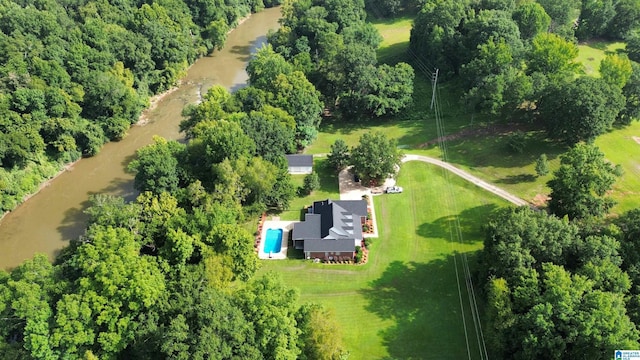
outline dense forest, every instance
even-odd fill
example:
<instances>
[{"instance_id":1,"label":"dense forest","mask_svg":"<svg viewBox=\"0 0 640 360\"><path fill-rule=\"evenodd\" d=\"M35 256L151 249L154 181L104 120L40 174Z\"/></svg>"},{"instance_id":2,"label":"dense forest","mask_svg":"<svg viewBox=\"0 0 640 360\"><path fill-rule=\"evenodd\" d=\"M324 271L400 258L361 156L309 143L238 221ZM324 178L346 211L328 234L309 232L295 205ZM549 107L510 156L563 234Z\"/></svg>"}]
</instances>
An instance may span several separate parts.
<instances>
[{"instance_id":1,"label":"dense forest","mask_svg":"<svg viewBox=\"0 0 640 360\"><path fill-rule=\"evenodd\" d=\"M429 1L416 17L411 34L410 51L417 56L420 66L429 72L438 67L443 76L460 82L465 92L463 102L470 111L478 112L498 121L516 121L530 123L546 128L550 138L572 145L581 141L589 142L616 126L624 126L640 115L640 69L637 63L637 39L639 32L640 6L636 0L606 1L586 1L581 5L571 0L549 1L444 1ZM608 54L600 66L600 77L581 76L582 66L575 61L578 54L577 39L585 40L593 37L607 37L611 39L629 39L627 51Z\"/></svg>"},{"instance_id":2,"label":"dense forest","mask_svg":"<svg viewBox=\"0 0 640 360\"><path fill-rule=\"evenodd\" d=\"M527 122L548 130L549 140L565 144L569 148L549 185L552 191L548 212L510 207L489 215L476 275L485 297L486 339L495 358L603 358L615 348L639 348L640 294L640 213L634 210L615 219L607 217L613 202L606 196L620 173L591 142L614 126L624 126L639 116L640 89L638 0L598 1L428 0L423 3L391 0L351 1L300 0L284 3L281 29L268 35L270 45L260 49L248 66L249 86L233 93L217 85L208 90L201 104L185 108L181 130L188 136L185 143L156 138L153 144L140 149L129 166L141 195L130 204L117 197L98 195L92 197L86 233L64 250L52 265L45 256L35 256L9 273L0 271L0 356L4 359L133 359L196 359L221 358L278 359L336 359L349 357L332 312L316 304L300 304L295 290L287 288L274 273L254 279L259 263L254 251L254 235L246 229L260 211L286 208L296 192L282 155L304 148L315 139L324 111L341 121L393 116L411 104L415 71L407 63L377 64L376 50L382 39L366 20L367 12L383 17L418 8L409 49L418 70L440 69L444 81L457 82L463 89L462 104L497 121ZM175 84L191 61L224 43L225 34L242 15L276 3L253 3L162 0L150 3L1 3L2 57L0 108L0 143L2 207L8 209L45 176L49 176L62 163L95 153L106 140L122 138L150 96ZM593 37L619 38L628 42L626 51L606 56L598 78L581 75L576 59L576 41Z\"/></svg>"},{"instance_id":3,"label":"dense forest","mask_svg":"<svg viewBox=\"0 0 640 360\"><path fill-rule=\"evenodd\" d=\"M609 194L622 169L606 160L604 155L593 143L597 137L615 128L621 128L638 119L640 109L640 59L640 1L630 0L577 1L572 0L534 1L493 0L471 1L435 0L426 2L417 16L411 32L410 51L418 68L428 73L439 67L443 79L457 84L464 94L460 102L471 112L484 115L487 121L527 124L529 128L546 131L547 141L560 144L568 149L560 158L560 165L547 184L551 191L546 209L507 208L490 215L476 275L485 297L485 334L489 350L494 358L519 359L611 358L615 349L635 349L640 347L639 316L638 238L639 218L637 209L613 218L609 213L614 204ZM598 77L586 75L577 59L579 42L595 39L625 41L626 49L608 53L600 65ZM514 133L509 141L509 150L517 152L523 145L523 134ZM549 172L544 154L537 161L536 170L541 176Z\"/></svg>"},{"instance_id":4,"label":"dense forest","mask_svg":"<svg viewBox=\"0 0 640 360\"><path fill-rule=\"evenodd\" d=\"M243 17L262 8L277 5L279 1L184 1L174 0L125 2L91 1L3 1L0 7L0 212L13 209L25 195L33 192L44 179L56 173L64 163L96 154L106 141L122 139L131 124L137 122L141 111L148 103L150 96L166 90L176 84L189 65L199 57L224 44L227 32Z\"/></svg>"},{"instance_id":5,"label":"dense forest","mask_svg":"<svg viewBox=\"0 0 640 360\"><path fill-rule=\"evenodd\" d=\"M0 272L0 357L7 359L112 358L185 359L225 358L272 359L336 359L348 356L332 312L314 304L299 304L296 292L284 286L275 273L253 280L259 264L254 249L254 235L245 228L264 210L286 208L295 193L283 154L298 151L315 139L326 103L336 115L379 116L398 113L412 101L413 69L406 64L376 66L375 51L381 37L365 20L364 3L343 2L326 5L321 1L287 3L283 8L283 29L270 35L272 45L261 48L248 65L249 86L232 93L220 86L210 88L199 105L186 106L180 128L187 137L186 143L155 138L153 143L138 150L137 157L129 165L141 196L129 204L119 197L92 196L86 233L63 251L52 265L45 256L37 256L8 273ZM44 164L68 161L95 153L106 138L119 139L137 118L149 95L169 88L192 60L223 43L226 32L240 16L270 4L163 1L128 5L99 3L75 4L8 5L17 11L31 11L52 19L51 26L59 30L49 37L32 27L3 29L7 49L24 33L41 52L29 47L6 55L4 70L6 88L3 96L7 123L1 134L27 141L4 141L3 174L10 182ZM58 93L68 100L58 113L45 94ZM304 25L306 12L315 14L318 29ZM2 190L15 188L9 182ZM338 45L329 55L324 51ZM20 113L19 99L25 100ZM363 50L367 56L359 63Z\"/></svg>"}]
</instances>

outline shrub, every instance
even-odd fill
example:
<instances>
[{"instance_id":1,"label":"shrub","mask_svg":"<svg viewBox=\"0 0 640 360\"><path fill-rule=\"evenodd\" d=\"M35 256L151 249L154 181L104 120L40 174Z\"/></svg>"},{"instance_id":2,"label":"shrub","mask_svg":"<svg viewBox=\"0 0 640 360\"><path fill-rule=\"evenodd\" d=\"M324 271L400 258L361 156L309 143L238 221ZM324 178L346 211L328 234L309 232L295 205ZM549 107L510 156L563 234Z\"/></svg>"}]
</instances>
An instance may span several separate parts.
<instances>
[{"instance_id":1,"label":"shrub","mask_svg":"<svg viewBox=\"0 0 640 360\"><path fill-rule=\"evenodd\" d=\"M318 174L316 172L312 172L312 173L306 175L304 179L303 186L303 192L308 195L309 194L313 191L318 189L320 186Z\"/></svg>"},{"instance_id":2,"label":"shrub","mask_svg":"<svg viewBox=\"0 0 640 360\"><path fill-rule=\"evenodd\" d=\"M509 150L513 153L521 154L524 150L526 143L526 134L520 131L517 131L509 135L507 142L507 146Z\"/></svg>"},{"instance_id":3,"label":"shrub","mask_svg":"<svg viewBox=\"0 0 640 360\"><path fill-rule=\"evenodd\" d=\"M540 156L536 161L535 168L536 174L539 176L544 176L548 174L549 172L548 162L546 154L542 153Z\"/></svg>"},{"instance_id":4,"label":"shrub","mask_svg":"<svg viewBox=\"0 0 640 360\"><path fill-rule=\"evenodd\" d=\"M360 246L356 246L356 250L355 261L357 263L361 263L363 256L363 252L361 247Z\"/></svg>"}]
</instances>

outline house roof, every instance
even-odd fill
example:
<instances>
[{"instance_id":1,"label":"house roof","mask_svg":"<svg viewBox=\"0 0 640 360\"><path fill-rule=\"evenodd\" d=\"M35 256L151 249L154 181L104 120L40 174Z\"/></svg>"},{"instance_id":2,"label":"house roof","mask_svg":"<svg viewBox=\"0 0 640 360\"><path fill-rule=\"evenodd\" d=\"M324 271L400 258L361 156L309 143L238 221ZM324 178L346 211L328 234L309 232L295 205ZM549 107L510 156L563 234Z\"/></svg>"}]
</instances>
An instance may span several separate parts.
<instances>
[{"instance_id":1,"label":"house roof","mask_svg":"<svg viewBox=\"0 0 640 360\"><path fill-rule=\"evenodd\" d=\"M307 213L305 216L305 221L301 222L295 223L293 228L292 239L295 240L316 239L320 239L321 220L321 216L318 214Z\"/></svg>"},{"instance_id":2,"label":"house roof","mask_svg":"<svg viewBox=\"0 0 640 360\"><path fill-rule=\"evenodd\" d=\"M322 239L317 239L311 241L305 240L304 247L304 251L317 252L353 252L355 248L354 239L332 239L328 240Z\"/></svg>"},{"instance_id":3,"label":"house roof","mask_svg":"<svg viewBox=\"0 0 640 360\"><path fill-rule=\"evenodd\" d=\"M367 216L368 211L367 210L367 204L365 200L332 200L333 203L338 205L348 211L359 216Z\"/></svg>"},{"instance_id":4,"label":"house roof","mask_svg":"<svg viewBox=\"0 0 640 360\"><path fill-rule=\"evenodd\" d=\"M294 154L290 155L286 155L287 162L289 167L312 167L313 165L313 156L311 155Z\"/></svg>"},{"instance_id":5,"label":"house roof","mask_svg":"<svg viewBox=\"0 0 640 360\"><path fill-rule=\"evenodd\" d=\"M305 214L305 222L295 223L292 236L293 240L304 240L304 251L353 251L355 246L355 239L362 239L361 217L367 216L367 203L363 200L347 200L339 201L326 200L314 202L311 213Z\"/></svg>"}]
</instances>

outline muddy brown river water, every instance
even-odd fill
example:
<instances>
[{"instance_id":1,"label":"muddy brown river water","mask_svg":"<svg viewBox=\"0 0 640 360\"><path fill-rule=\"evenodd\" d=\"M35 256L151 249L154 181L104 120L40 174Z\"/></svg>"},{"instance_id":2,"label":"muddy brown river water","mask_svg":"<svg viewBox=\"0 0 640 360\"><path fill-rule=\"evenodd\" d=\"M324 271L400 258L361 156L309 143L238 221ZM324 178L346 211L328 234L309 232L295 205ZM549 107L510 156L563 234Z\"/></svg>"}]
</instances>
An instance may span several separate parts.
<instances>
[{"instance_id":1,"label":"muddy brown river water","mask_svg":"<svg viewBox=\"0 0 640 360\"><path fill-rule=\"evenodd\" d=\"M232 90L242 87L247 82L246 64L253 52L265 43L267 30L277 28L280 15L280 8L272 8L253 15L230 33L224 48L198 60L189 70L181 85L158 101L155 107L146 113L148 121L144 126L133 126L122 141L106 144L97 156L82 160L53 180L37 194L10 213L0 223L0 268L11 269L36 253L46 253L51 259L74 238L84 232L86 216L82 213L88 204L90 194L105 193L122 196L130 200L136 198L132 175L126 172L126 167L137 149L152 142L152 136L157 135L170 139L182 139L178 129L182 110L186 104L197 102L200 90L204 93L214 84L222 85Z\"/></svg>"}]
</instances>

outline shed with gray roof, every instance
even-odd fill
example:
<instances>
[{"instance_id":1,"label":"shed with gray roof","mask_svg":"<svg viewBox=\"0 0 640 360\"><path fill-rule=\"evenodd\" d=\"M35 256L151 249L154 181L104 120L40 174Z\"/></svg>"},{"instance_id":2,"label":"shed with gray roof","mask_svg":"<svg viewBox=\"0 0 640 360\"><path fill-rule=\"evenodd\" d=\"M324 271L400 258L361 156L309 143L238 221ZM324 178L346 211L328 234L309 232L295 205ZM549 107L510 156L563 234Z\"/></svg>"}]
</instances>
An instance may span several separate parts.
<instances>
[{"instance_id":1,"label":"shed with gray roof","mask_svg":"<svg viewBox=\"0 0 640 360\"><path fill-rule=\"evenodd\" d=\"M288 172L291 174L308 174L312 173L313 169L313 155L291 154L293 155L286 155L288 166Z\"/></svg>"}]
</instances>

